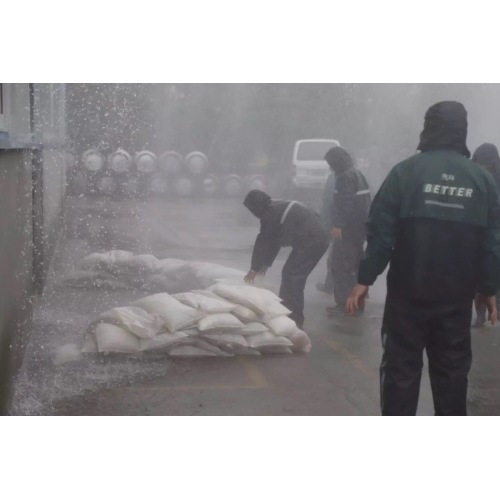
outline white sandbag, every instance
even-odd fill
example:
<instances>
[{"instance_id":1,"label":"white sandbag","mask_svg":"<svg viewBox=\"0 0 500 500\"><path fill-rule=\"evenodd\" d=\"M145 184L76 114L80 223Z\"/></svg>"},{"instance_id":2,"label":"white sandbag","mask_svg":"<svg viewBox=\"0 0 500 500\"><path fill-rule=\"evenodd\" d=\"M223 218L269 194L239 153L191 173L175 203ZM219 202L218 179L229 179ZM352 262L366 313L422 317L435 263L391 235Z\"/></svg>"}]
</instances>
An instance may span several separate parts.
<instances>
[{"instance_id":1,"label":"white sandbag","mask_svg":"<svg viewBox=\"0 0 500 500\"><path fill-rule=\"evenodd\" d=\"M152 255L136 255L126 260L121 262L121 271L130 274L147 274L156 272L159 266L160 261Z\"/></svg>"},{"instance_id":2,"label":"white sandbag","mask_svg":"<svg viewBox=\"0 0 500 500\"><path fill-rule=\"evenodd\" d=\"M191 350L183 349L178 349L183 347L195 348L209 354L200 354L203 355L207 355L221 357L228 357L234 355L221 349L217 345L202 338L197 336L190 336L186 338L178 340L176 343L172 344L170 348L167 347L169 355L179 356L182 355L188 356L192 355L196 356L196 354L187 354Z\"/></svg>"},{"instance_id":3,"label":"white sandbag","mask_svg":"<svg viewBox=\"0 0 500 500\"><path fill-rule=\"evenodd\" d=\"M191 262L190 264L193 271L200 284L199 287L207 287L217 281L224 279L230 280L240 285L244 283L243 279L246 274L242 271L217 264L202 262Z\"/></svg>"},{"instance_id":4,"label":"white sandbag","mask_svg":"<svg viewBox=\"0 0 500 500\"><path fill-rule=\"evenodd\" d=\"M140 349L140 345L138 337L121 327L116 325L105 323L100 323L95 328L95 335L97 342L99 352L137 353Z\"/></svg>"},{"instance_id":5,"label":"white sandbag","mask_svg":"<svg viewBox=\"0 0 500 500\"><path fill-rule=\"evenodd\" d=\"M167 329L171 332L188 328L196 324L198 320L205 314L181 303L165 292L146 297L135 302L131 305L145 309L148 313L159 316Z\"/></svg>"},{"instance_id":6,"label":"white sandbag","mask_svg":"<svg viewBox=\"0 0 500 500\"><path fill-rule=\"evenodd\" d=\"M243 328L239 329L238 332L239 333L244 336L249 335L253 335L255 334L264 332L269 331L269 328L265 325L259 322L251 322L244 325Z\"/></svg>"},{"instance_id":7,"label":"white sandbag","mask_svg":"<svg viewBox=\"0 0 500 500\"><path fill-rule=\"evenodd\" d=\"M212 286L218 284L222 284L232 286L242 286L245 284L244 279L243 280L244 276L240 279L230 278L215 278L210 286Z\"/></svg>"},{"instance_id":8,"label":"white sandbag","mask_svg":"<svg viewBox=\"0 0 500 500\"><path fill-rule=\"evenodd\" d=\"M152 338L140 340L140 351L159 350L168 347L182 339L186 338L188 336L185 332L180 331L176 332L160 333Z\"/></svg>"},{"instance_id":9,"label":"white sandbag","mask_svg":"<svg viewBox=\"0 0 500 500\"><path fill-rule=\"evenodd\" d=\"M269 289L259 285L255 284L247 284L241 280L229 279L214 279L214 284L207 288L212 291L216 284L224 284L230 286L235 286L242 287L246 290L247 289L257 289L259 296L265 300L280 302L284 301L279 296Z\"/></svg>"},{"instance_id":10,"label":"white sandbag","mask_svg":"<svg viewBox=\"0 0 500 500\"><path fill-rule=\"evenodd\" d=\"M244 306L238 304L232 312L232 314L236 317L241 321L245 323L250 322L257 322L263 318L250 309Z\"/></svg>"},{"instance_id":11,"label":"white sandbag","mask_svg":"<svg viewBox=\"0 0 500 500\"><path fill-rule=\"evenodd\" d=\"M82 353L97 353L98 351L97 341L96 341L94 333L87 332L85 335L82 345L81 350Z\"/></svg>"},{"instance_id":12,"label":"white sandbag","mask_svg":"<svg viewBox=\"0 0 500 500\"><path fill-rule=\"evenodd\" d=\"M253 287L243 286L233 286L218 283L211 290L218 295L234 303L242 305L250 309L260 316L265 315L267 307L266 300L263 296L259 294L259 289Z\"/></svg>"},{"instance_id":13,"label":"white sandbag","mask_svg":"<svg viewBox=\"0 0 500 500\"><path fill-rule=\"evenodd\" d=\"M249 347L256 348L276 346L293 346L292 342L286 337L276 335L271 332L264 332L258 334L247 336L246 339Z\"/></svg>"},{"instance_id":14,"label":"white sandbag","mask_svg":"<svg viewBox=\"0 0 500 500\"><path fill-rule=\"evenodd\" d=\"M168 275L170 274L174 274L180 270L180 269L184 268L189 264L185 261L180 259L169 258L165 258L167 259L162 259L158 261L157 266L157 271Z\"/></svg>"},{"instance_id":15,"label":"white sandbag","mask_svg":"<svg viewBox=\"0 0 500 500\"><path fill-rule=\"evenodd\" d=\"M178 357L215 357L218 355L212 352L193 345L183 345L179 346L175 346L172 350L169 351L169 356Z\"/></svg>"},{"instance_id":16,"label":"white sandbag","mask_svg":"<svg viewBox=\"0 0 500 500\"><path fill-rule=\"evenodd\" d=\"M256 349L249 347L240 346L236 344L232 344L230 348L232 353L236 356L261 356L260 352ZM223 349L223 347L220 348Z\"/></svg>"},{"instance_id":17,"label":"white sandbag","mask_svg":"<svg viewBox=\"0 0 500 500\"><path fill-rule=\"evenodd\" d=\"M309 353L312 347L311 341L308 335L303 331L297 328L295 332L291 335L287 337L293 344L292 349L294 353Z\"/></svg>"},{"instance_id":18,"label":"white sandbag","mask_svg":"<svg viewBox=\"0 0 500 500\"><path fill-rule=\"evenodd\" d=\"M127 307L116 307L101 314L98 318L99 321L106 323L113 323L126 329L140 338L145 339L149 339L155 336L164 328L163 323L159 318L150 314L142 308L129 306Z\"/></svg>"},{"instance_id":19,"label":"white sandbag","mask_svg":"<svg viewBox=\"0 0 500 500\"><path fill-rule=\"evenodd\" d=\"M206 334L202 334L202 338L208 342L216 346L223 351L232 355L243 356L247 356L251 355L256 356L261 356L258 350L248 347L245 338L240 334L227 333L211 334L204 333Z\"/></svg>"},{"instance_id":20,"label":"white sandbag","mask_svg":"<svg viewBox=\"0 0 500 500\"><path fill-rule=\"evenodd\" d=\"M266 288L250 285L245 285L245 288L256 289L257 289L259 294L263 299L267 301L282 302L282 300L280 297L270 290Z\"/></svg>"},{"instance_id":21,"label":"white sandbag","mask_svg":"<svg viewBox=\"0 0 500 500\"><path fill-rule=\"evenodd\" d=\"M292 335L296 332L298 327L294 321L286 316L281 316L267 320L266 319L266 323L269 327L269 329L277 335L284 336L288 336Z\"/></svg>"},{"instance_id":22,"label":"white sandbag","mask_svg":"<svg viewBox=\"0 0 500 500\"><path fill-rule=\"evenodd\" d=\"M56 350L54 361L56 365L64 364L65 363L78 361L81 357L81 350L79 346L75 343L71 343L62 346Z\"/></svg>"},{"instance_id":23,"label":"white sandbag","mask_svg":"<svg viewBox=\"0 0 500 500\"><path fill-rule=\"evenodd\" d=\"M197 324L197 329L201 332L213 330L234 330L242 328L245 325L233 315L229 313L217 313L207 315L199 320Z\"/></svg>"},{"instance_id":24,"label":"white sandbag","mask_svg":"<svg viewBox=\"0 0 500 500\"><path fill-rule=\"evenodd\" d=\"M182 333L184 333L188 336L198 336L200 333L198 329L196 328L192 328L188 329L182 330Z\"/></svg>"},{"instance_id":25,"label":"white sandbag","mask_svg":"<svg viewBox=\"0 0 500 500\"><path fill-rule=\"evenodd\" d=\"M275 300L270 300L267 302L266 319L271 319L282 316L287 316L291 314L291 311L279 302Z\"/></svg>"},{"instance_id":26,"label":"white sandbag","mask_svg":"<svg viewBox=\"0 0 500 500\"><path fill-rule=\"evenodd\" d=\"M194 292L187 292L185 293L180 293L172 295L178 301L186 305L202 311L208 314L223 313L230 313L237 306L221 298L214 298Z\"/></svg>"},{"instance_id":27,"label":"white sandbag","mask_svg":"<svg viewBox=\"0 0 500 500\"><path fill-rule=\"evenodd\" d=\"M248 343L243 335L234 333L203 333L201 338L211 341L215 341L219 343L228 344L234 344L238 345L242 347L248 347Z\"/></svg>"},{"instance_id":28,"label":"white sandbag","mask_svg":"<svg viewBox=\"0 0 500 500\"><path fill-rule=\"evenodd\" d=\"M261 347L259 348L259 352L263 355L293 355L293 351L290 347L286 346L267 346L265 347Z\"/></svg>"},{"instance_id":29,"label":"white sandbag","mask_svg":"<svg viewBox=\"0 0 500 500\"><path fill-rule=\"evenodd\" d=\"M133 255L131 252L120 250L113 250L108 252L102 253L93 253L83 258L81 262L81 267L85 268L100 267L106 268L113 265L122 263L133 257Z\"/></svg>"}]
</instances>

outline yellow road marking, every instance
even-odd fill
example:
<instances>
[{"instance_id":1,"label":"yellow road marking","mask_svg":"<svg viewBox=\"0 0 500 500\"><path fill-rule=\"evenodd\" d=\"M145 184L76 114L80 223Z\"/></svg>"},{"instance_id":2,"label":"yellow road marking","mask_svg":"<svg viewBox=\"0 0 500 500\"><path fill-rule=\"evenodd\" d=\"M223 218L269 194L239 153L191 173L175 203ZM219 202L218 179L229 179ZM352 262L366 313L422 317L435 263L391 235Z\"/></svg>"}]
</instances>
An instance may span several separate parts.
<instances>
[{"instance_id":1,"label":"yellow road marking","mask_svg":"<svg viewBox=\"0 0 500 500\"><path fill-rule=\"evenodd\" d=\"M212 390L216 389L221 390L248 389L261 389L268 388L269 384L260 370L252 363L247 359L243 357L236 357L235 359L243 366L252 383L253 384L242 384L238 385L232 384L208 385L172 385L168 384L162 385L153 385L138 387L136 386L126 387L130 390L154 390L160 389L183 390Z\"/></svg>"},{"instance_id":2,"label":"yellow road marking","mask_svg":"<svg viewBox=\"0 0 500 500\"><path fill-rule=\"evenodd\" d=\"M146 391L171 390L179 391L190 390L235 390L260 389L262 388L254 385L155 385L151 386L132 386L124 388L133 391L139 391L143 392Z\"/></svg>"},{"instance_id":3,"label":"yellow road marking","mask_svg":"<svg viewBox=\"0 0 500 500\"><path fill-rule=\"evenodd\" d=\"M365 362L342 345L334 340L330 338L321 337L321 340L325 343L332 349L339 354L351 362L352 365L365 374L371 377L378 376L377 372L376 372L365 363Z\"/></svg>"},{"instance_id":4,"label":"yellow road marking","mask_svg":"<svg viewBox=\"0 0 500 500\"><path fill-rule=\"evenodd\" d=\"M252 363L246 358L242 357L238 357L237 359L239 363L243 365L246 370L248 375L254 384L254 388L265 388L270 387L261 371Z\"/></svg>"}]
</instances>

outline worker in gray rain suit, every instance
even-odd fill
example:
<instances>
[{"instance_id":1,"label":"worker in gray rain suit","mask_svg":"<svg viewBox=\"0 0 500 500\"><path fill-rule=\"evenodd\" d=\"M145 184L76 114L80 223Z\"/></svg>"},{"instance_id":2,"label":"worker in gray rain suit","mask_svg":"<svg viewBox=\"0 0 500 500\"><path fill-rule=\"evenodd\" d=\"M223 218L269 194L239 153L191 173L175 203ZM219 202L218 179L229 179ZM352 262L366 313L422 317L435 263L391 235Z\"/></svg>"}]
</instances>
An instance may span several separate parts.
<instances>
[{"instance_id":1,"label":"worker in gray rain suit","mask_svg":"<svg viewBox=\"0 0 500 500\"><path fill-rule=\"evenodd\" d=\"M494 144L488 143L484 143L474 151L471 160L483 168L493 176L498 191L500 194L500 156L497 148ZM477 296L475 301L476 315L477 313L476 321L474 324L475 327L482 327L486 322L486 305L479 300L479 296ZM497 293L496 299L497 305L497 310L500 306L500 294Z\"/></svg>"},{"instance_id":2,"label":"worker in gray rain suit","mask_svg":"<svg viewBox=\"0 0 500 500\"><path fill-rule=\"evenodd\" d=\"M284 306L292 311L291 317L301 329L304 322L304 292L306 281L309 275L326 252L329 245L329 237L318 214L297 201L272 200L270 196L259 190L251 190L244 199L244 206L261 221L261 228L254 245L251 263L251 269L245 277L246 282L253 282L257 275L264 274L273 263L281 247L293 247L282 271L282 281L279 295L283 302Z\"/></svg>"},{"instance_id":3,"label":"worker in gray rain suit","mask_svg":"<svg viewBox=\"0 0 500 500\"><path fill-rule=\"evenodd\" d=\"M331 235L334 240L331 262L334 279L333 286L334 298L338 308L327 308L331 312L344 312L347 300L357 280L357 272L364 253L364 245L366 238L366 226L371 200L369 185L365 177L354 165L354 161L348 152L343 148L338 146L330 149L325 156L325 159L335 173L336 183L331 207L330 224Z\"/></svg>"}]
</instances>

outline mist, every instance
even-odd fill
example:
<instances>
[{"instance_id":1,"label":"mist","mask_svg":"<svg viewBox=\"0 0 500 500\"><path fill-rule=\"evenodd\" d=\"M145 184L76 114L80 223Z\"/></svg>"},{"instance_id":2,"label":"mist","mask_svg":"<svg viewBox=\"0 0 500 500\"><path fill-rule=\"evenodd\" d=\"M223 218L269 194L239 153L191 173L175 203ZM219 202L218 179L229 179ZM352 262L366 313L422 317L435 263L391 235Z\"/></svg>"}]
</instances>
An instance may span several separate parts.
<instances>
[{"instance_id":1,"label":"mist","mask_svg":"<svg viewBox=\"0 0 500 500\"><path fill-rule=\"evenodd\" d=\"M327 255L314 268L305 287L305 322L300 334L287 332L287 342L272 330L259 297L232 326L232 336L214 337L205 323L183 323L184 330L164 331L156 322L158 304L150 305L148 297L165 300L164 309L172 309L172 299L189 308L216 306L226 312L230 300L249 301L220 286L246 287L243 281L251 266L252 250L259 232L259 220L242 204L246 194L255 188L267 192L274 201L295 200L319 213L322 209L323 191L329 172L323 153L337 142L349 151L374 195L393 166L416 153L427 107L441 100L460 100L468 111L468 147L472 151L483 142L497 143L500 133L496 110L500 103L500 86L491 84L307 84L285 83L239 84L156 84L30 84L31 100L36 107L31 115L33 138L52 147L34 162L19 160L26 172L26 204L23 237L28 262L32 244L31 227L37 237L35 270L36 298L33 303L33 333L23 341L24 360L15 385L11 413L16 415L125 414L191 415L280 414L356 415L378 413L377 375L380 353L379 330L383 315L386 287L382 278L371 289L366 315L355 320L328 316L334 298L318 290L327 273ZM291 252L284 248L256 286L269 302L278 298L283 265ZM302 190L296 183L298 141L309 140L311 155L312 189ZM127 316L128 327L151 338L135 338L129 330L126 343L116 342L125 308L139 316ZM418 414L433 413L429 379L425 380ZM333 404L326 388L338 379L344 381ZM99 347L95 330L99 322L112 327L101 335L108 343ZM250 344L248 327L270 345ZM30 112L24 108L20 125L30 126ZM471 384L471 393L483 390L480 377ZM14 87L16 100L29 95L20 87ZM289 311L273 304L283 322ZM482 337L486 353L493 336ZM60 142L52 141L56 121ZM32 198L31 167L36 189ZM137 304L150 309L138 313ZM54 102L61 116L54 116Z\"/></svg>"},{"instance_id":2,"label":"mist","mask_svg":"<svg viewBox=\"0 0 500 500\"><path fill-rule=\"evenodd\" d=\"M385 175L394 164L415 152L426 109L439 100L458 100L464 104L469 114L469 149L473 150L483 142L494 142L500 133L495 111L500 99L499 86L492 84L276 84L72 84L68 86L68 141L77 155L90 148L97 148L106 155L121 147L131 154L148 149L159 155L167 151L175 151L184 156L193 151L202 151L209 160L213 173L219 176L261 174L273 179L286 176L291 165L293 146L296 140L312 138L336 139L370 170L377 171L376 180Z\"/></svg>"}]
</instances>

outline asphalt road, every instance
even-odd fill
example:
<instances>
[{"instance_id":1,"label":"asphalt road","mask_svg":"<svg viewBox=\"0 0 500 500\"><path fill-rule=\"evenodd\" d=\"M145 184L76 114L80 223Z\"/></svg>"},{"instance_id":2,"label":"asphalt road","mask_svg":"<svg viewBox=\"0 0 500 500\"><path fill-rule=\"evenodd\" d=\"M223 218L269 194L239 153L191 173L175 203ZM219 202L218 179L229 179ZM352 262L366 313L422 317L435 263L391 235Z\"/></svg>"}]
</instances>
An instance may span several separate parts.
<instances>
[{"instance_id":1,"label":"asphalt road","mask_svg":"<svg viewBox=\"0 0 500 500\"><path fill-rule=\"evenodd\" d=\"M258 230L257 221L237 202L226 200L208 200L203 202L154 200L143 202L69 198L66 236L62 242L44 293L36 305L34 328L21 374L17 383L12 412L16 415L379 415L378 371L381 355L380 329L385 293L384 277L380 278L372 289L364 316L352 318L342 315L333 317L326 315L326 307L332 304L332 298L317 291L314 285L324 279L327 258L322 260L309 278L306 290L305 329L312 339L313 349L308 355L193 359L174 359L156 355L135 359L118 356L85 358L75 363L54 365L54 354L58 347L68 342L77 342L88 324L101 312L111 307L123 305L145 294L137 290L110 290L68 287L66 278L71 275L78 260L90 252L121 249L139 253L151 253L159 258L172 257L205 261L247 270L253 243ZM499 330L496 326L473 331L474 363L470 378L469 409L471 414L499 415L500 411L498 347ZM428 377L424 368L418 415L433 415L433 408ZM281 269L288 252L284 248L266 277L266 285L278 290Z\"/></svg>"}]
</instances>

